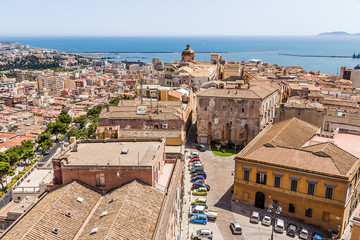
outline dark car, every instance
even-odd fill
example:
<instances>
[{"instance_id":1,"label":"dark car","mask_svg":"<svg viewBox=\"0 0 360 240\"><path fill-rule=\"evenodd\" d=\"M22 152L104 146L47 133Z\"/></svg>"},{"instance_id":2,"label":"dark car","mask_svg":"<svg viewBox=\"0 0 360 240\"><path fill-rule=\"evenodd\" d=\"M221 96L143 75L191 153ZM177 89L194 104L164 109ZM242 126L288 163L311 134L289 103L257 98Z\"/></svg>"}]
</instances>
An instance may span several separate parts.
<instances>
[{"instance_id":1,"label":"dark car","mask_svg":"<svg viewBox=\"0 0 360 240\"><path fill-rule=\"evenodd\" d=\"M196 180L195 179L194 183L205 183L205 182L204 178L200 178ZM202 176L202 177L204 176L200 175L198 176Z\"/></svg>"},{"instance_id":2,"label":"dark car","mask_svg":"<svg viewBox=\"0 0 360 240\"><path fill-rule=\"evenodd\" d=\"M202 168L194 168L190 170L190 174L192 175L200 172L205 172L203 170L205 169Z\"/></svg>"},{"instance_id":3,"label":"dark car","mask_svg":"<svg viewBox=\"0 0 360 240\"><path fill-rule=\"evenodd\" d=\"M197 175L191 178L191 182L200 181L198 180L203 180L204 182L205 177L202 175Z\"/></svg>"},{"instance_id":4,"label":"dark car","mask_svg":"<svg viewBox=\"0 0 360 240\"><path fill-rule=\"evenodd\" d=\"M289 224L287 230L287 235L294 237L295 237L297 229L296 225L292 224Z\"/></svg>"},{"instance_id":5,"label":"dark car","mask_svg":"<svg viewBox=\"0 0 360 240\"><path fill-rule=\"evenodd\" d=\"M202 183L194 182L191 189L192 190L202 187L204 187L208 190L206 191L210 191L210 186L204 183Z\"/></svg>"},{"instance_id":6,"label":"dark car","mask_svg":"<svg viewBox=\"0 0 360 240\"><path fill-rule=\"evenodd\" d=\"M198 170L200 171L196 171L191 173L191 177L194 177L200 175L204 176L205 180L207 178L207 174L202 170Z\"/></svg>"},{"instance_id":7,"label":"dark car","mask_svg":"<svg viewBox=\"0 0 360 240\"><path fill-rule=\"evenodd\" d=\"M197 149L201 152L205 152L206 151L206 147L203 145L197 145L196 148Z\"/></svg>"}]
</instances>

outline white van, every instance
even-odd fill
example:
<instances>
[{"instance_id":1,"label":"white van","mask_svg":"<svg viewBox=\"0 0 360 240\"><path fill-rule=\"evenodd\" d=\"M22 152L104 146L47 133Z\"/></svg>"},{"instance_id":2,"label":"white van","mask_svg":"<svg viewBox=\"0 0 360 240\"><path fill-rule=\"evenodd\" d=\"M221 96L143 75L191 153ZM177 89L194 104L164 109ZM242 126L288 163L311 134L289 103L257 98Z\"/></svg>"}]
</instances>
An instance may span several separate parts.
<instances>
[{"instance_id":1,"label":"white van","mask_svg":"<svg viewBox=\"0 0 360 240\"><path fill-rule=\"evenodd\" d=\"M281 219L276 219L275 223L275 227L274 229L276 232L283 233L284 229L285 229L284 225L284 221Z\"/></svg>"},{"instance_id":2,"label":"white van","mask_svg":"<svg viewBox=\"0 0 360 240\"><path fill-rule=\"evenodd\" d=\"M260 219L260 214L259 213L254 211L253 213L252 211L252 214L250 218L250 222L255 223L259 223Z\"/></svg>"}]
</instances>

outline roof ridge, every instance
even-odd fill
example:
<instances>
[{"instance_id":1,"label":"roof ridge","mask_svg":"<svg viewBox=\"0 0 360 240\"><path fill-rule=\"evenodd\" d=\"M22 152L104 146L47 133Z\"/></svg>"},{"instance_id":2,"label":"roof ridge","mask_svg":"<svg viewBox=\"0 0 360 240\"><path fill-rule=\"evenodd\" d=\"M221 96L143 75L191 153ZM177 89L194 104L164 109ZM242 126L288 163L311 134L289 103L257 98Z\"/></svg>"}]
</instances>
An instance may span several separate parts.
<instances>
[{"instance_id":1,"label":"roof ridge","mask_svg":"<svg viewBox=\"0 0 360 240\"><path fill-rule=\"evenodd\" d=\"M127 194L122 203L121 206L118 210L114 219L105 236L103 239L107 239L108 236L110 231L113 227L123 207L125 202L128 198L131 191L134 187L134 181L129 184L131 184L130 188L127 193Z\"/></svg>"},{"instance_id":2,"label":"roof ridge","mask_svg":"<svg viewBox=\"0 0 360 240\"><path fill-rule=\"evenodd\" d=\"M96 211L100 204L100 203L104 197L105 196L100 196L98 200L86 218L83 222L83 223L78 230L73 239L75 240L79 238L81 235L81 234L89 222Z\"/></svg>"},{"instance_id":3,"label":"roof ridge","mask_svg":"<svg viewBox=\"0 0 360 240\"><path fill-rule=\"evenodd\" d=\"M287 122L289 123L286 123L286 125L272 138L271 139L269 142L270 144L272 140L273 141L279 134L283 132L283 131L290 123L291 122L295 119L298 119L294 117Z\"/></svg>"}]
</instances>

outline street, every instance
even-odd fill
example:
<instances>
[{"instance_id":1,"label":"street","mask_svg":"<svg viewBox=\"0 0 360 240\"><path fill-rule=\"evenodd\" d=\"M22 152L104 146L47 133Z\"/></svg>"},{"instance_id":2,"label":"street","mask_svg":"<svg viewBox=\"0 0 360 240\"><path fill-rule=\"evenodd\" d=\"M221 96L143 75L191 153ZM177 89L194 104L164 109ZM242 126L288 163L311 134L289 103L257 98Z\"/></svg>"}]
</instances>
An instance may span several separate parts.
<instances>
[{"instance_id":1,"label":"street","mask_svg":"<svg viewBox=\"0 0 360 240\"><path fill-rule=\"evenodd\" d=\"M185 163L186 167L184 171L184 204L182 210L181 235L181 239L190 239L193 232L199 229L211 229L214 235L214 239L219 239L230 240L234 239L249 240L267 240L271 238L272 227L262 225L261 223L255 224L249 222L249 217L254 210L260 213L261 218L268 213L264 210L232 201L232 194L231 190L234 179L234 156L228 157L220 157L215 155L208 149L204 152L200 152L196 149L195 136L195 126L193 125L190 130L185 149ZM219 213L215 222L210 221L205 225L189 223L189 219L190 205L193 200L199 197L191 195L191 190L190 173L188 169L188 155L192 152L199 152L200 156L200 160L204 163L204 170L208 176L205 181L211 188L206 197L208 208ZM233 235L230 229L230 223L235 221L241 224L243 231L243 235ZM285 220L285 228L290 223L295 223L299 228L304 227L312 233L313 231L322 232L319 230L280 216ZM294 239L299 239L298 236L294 237L287 236L285 230L282 234L274 232L273 239L277 240Z\"/></svg>"},{"instance_id":2,"label":"street","mask_svg":"<svg viewBox=\"0 0 360 240\"><path fill-rule=\"evenodd\" d=\"M62 143L60 142L64 141L68 141L68 139L65 135L63 138L50 149L48 154L42 157L38 162L41 163L45 163L51 159L51 158L61 146ZM9 189L1 196L0 201L0 208L1 208L7 205L12 199L12 187Z\"/></svg>"}]
</instances>

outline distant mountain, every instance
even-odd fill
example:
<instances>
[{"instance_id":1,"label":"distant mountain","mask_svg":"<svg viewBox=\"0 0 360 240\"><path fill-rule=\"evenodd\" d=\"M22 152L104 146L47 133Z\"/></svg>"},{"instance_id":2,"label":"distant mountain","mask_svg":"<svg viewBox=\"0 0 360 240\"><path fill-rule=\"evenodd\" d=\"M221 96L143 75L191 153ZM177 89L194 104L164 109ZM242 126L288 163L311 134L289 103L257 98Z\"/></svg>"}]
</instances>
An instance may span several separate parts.
<instances>
[{"instance_id":1,"label":"distant mountain","mask_svg":"<svg viewBox=\"0 0 360 240\"><path fill-rule=\"evenodd\" d=\"M318 36L360 36L360 33L355 33L353 34L342 31L335 31L333 32L327 32L318 34Z\"/></svg>"}]
</instances>

